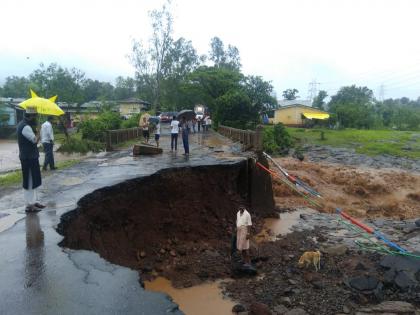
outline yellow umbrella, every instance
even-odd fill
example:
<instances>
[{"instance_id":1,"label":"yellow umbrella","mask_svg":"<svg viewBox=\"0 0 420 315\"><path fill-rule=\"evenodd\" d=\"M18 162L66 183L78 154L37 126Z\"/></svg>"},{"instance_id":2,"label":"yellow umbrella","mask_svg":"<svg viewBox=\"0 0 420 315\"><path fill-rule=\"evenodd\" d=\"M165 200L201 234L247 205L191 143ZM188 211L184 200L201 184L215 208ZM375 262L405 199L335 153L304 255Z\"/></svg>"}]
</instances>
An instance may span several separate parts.
<instances>
[{"instance_id":1,"label":"yellow umbrella","mask_svg":"<svg viewBox=\"0 0 420 315\"><path fill-rule=\"evenodd\" d=\"M59 116L64 114L64 112L55 102L57 96L54 96L48 99L42 98L37 96L35 92L31 89L31 95L32 97L20 103L18 106L24 109L25 109L29 106L30 107L35 107L37 111L38 114L46 115Z\"/></svg>"}]
</instances>

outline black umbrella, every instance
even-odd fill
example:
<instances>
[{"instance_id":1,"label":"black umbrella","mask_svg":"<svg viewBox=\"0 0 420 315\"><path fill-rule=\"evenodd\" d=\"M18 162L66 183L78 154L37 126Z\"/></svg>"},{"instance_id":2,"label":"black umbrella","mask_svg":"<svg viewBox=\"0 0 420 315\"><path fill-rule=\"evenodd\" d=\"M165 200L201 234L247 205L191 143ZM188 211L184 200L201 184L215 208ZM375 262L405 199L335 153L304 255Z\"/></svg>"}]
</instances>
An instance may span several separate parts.
<instances>
[{"instance_id":1,"label":"black umbrella","mask_svg":"<svg viewBox=\"0 0 420 315\"><path fill-rule=\"evenodd\" d=\"M150 116L148 120L150 123L157 124L159 123L160 119L158 116Z\"/></svg>"},{"instance_id":2,"label":"black umbrella","mask_svg":"<svg viewBox=\"0 0 420 315\"><path fill-rule=\"evenodd\" d=\"M185 116L186 120L192 120L196 115L194 111L192 110L183 110L179 112L177 116L178 120L181 120L183 116L184 118Z\"/></svg>"}]
</instances>

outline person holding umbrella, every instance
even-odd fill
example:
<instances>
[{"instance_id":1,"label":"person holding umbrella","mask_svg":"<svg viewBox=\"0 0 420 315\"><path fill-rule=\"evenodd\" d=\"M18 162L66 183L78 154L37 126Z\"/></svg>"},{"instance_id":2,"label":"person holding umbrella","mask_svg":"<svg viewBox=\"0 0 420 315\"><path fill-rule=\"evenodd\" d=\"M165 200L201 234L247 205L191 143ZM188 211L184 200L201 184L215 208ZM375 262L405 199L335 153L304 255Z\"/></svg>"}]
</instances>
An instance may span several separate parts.
<instances>
[{"instance_id":1,"label":"person holding umbrella","mask_svg":"<svg viewBox=\"0 0 420 315\"><path fill-rule=\"evenodd\" d=\"M27 106L24 118L17 126L17 134L19 150L19 156L21 164L22 174L22 184L24 191L24 196L26 204L25 212L37 212L46 207L38 202L37 188L41 186L42 182L39 161L39 153L37 145L39 141L39 137L36 130L38 114L36 108Z\"/></svg>"},{"instance_id":2,"label":"person holding umbrella","mask_svg":"<svg viewBox=\"0 0 420 315\"><path fill-rule=\"evenodd\" d=\"M189 126L185 116L182 116L181 124L182 138L184 149L185 152L184 155L189 155L189 143L188 139L189 133Z\"/></svg>"},{"instance_id":3,"label":"person holding umbrella","mask_svg":"<svg viewBox=\"0 0 420 315\"><path fill-rule=\"evenodd\" d=\"M42 183L39 161L39 153L37 145L40 139L39 135L36 130L38 114L58 116L63 115L64 111L55 103L57 96L53 96L48 99L40 97L30 88L31 97L17 105L22 109L26 110L24 118L17 126L17 134L19 150L19 157L21 162L22 172L22 183L27 212L36 212L46 207L38 201L37 189Z\"/></svg>"}]
</instances>

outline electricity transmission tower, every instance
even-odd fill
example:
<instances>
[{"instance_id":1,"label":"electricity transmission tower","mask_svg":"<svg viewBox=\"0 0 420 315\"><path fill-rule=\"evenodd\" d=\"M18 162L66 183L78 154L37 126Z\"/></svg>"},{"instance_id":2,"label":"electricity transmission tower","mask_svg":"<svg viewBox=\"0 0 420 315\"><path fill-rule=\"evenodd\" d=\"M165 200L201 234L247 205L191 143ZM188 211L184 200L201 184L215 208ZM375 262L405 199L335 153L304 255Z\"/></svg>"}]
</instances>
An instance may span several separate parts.
<instances>
[{"instance_id":1,"label":"electricity transmission tower","mask_svg":"<svg viewBox=\"0 0 420 315\"><path fill-rule=\"evenodd\" d=\"M313 99L317 96L318 90L318 86L321 84L315 80L317 79L313 79L309 84L308 93L308 99L312 104Z\"/></svg>"},{"instance_id":2,"label":"electricity transmission tower","mask_svg":"<svg viewBox=\"0 0 420 315\"><path fill-rule=\"evenodd\" d=\"M385 95L385 85L383 84L381 84L379 88L378 98L380 102L384 101Z\"/></svg>"}]
</instances>

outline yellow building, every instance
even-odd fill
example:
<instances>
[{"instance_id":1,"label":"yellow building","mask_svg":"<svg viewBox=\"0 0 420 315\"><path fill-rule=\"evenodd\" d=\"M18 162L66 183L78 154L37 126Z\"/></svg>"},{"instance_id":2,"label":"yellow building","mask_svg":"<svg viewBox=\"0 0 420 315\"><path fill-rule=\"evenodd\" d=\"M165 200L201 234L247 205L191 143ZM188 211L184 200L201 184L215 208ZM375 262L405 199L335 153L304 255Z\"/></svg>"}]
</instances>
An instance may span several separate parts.
<instances>
[{"instance_id":1,"label":"yellow building","mask_svg":"<svg viewBox=\"0 0 420 315\"><path fill-rule=\"evenodd\" d=\"M316 119L329 119L329 114L322 110L305 105L297 103L288 105L279 108L275 111L274 116L273 123L276 124L280 122L288 126L304 126L307 120Z\"/></svg>"},{"instance_id":2,"label":"yellow building","mask_svg":"<svg viewBox=\"0 0 420 315\"><path fill-rule=\"evenodd\" d=\"M131 98L129 99L116 102L119 104L119 110L120 116L127 118L129 118L133 115L138 114L142 111L144 110L148 110L150 107L150 103L139 99Z\"/></svg>"}]
</instances>

